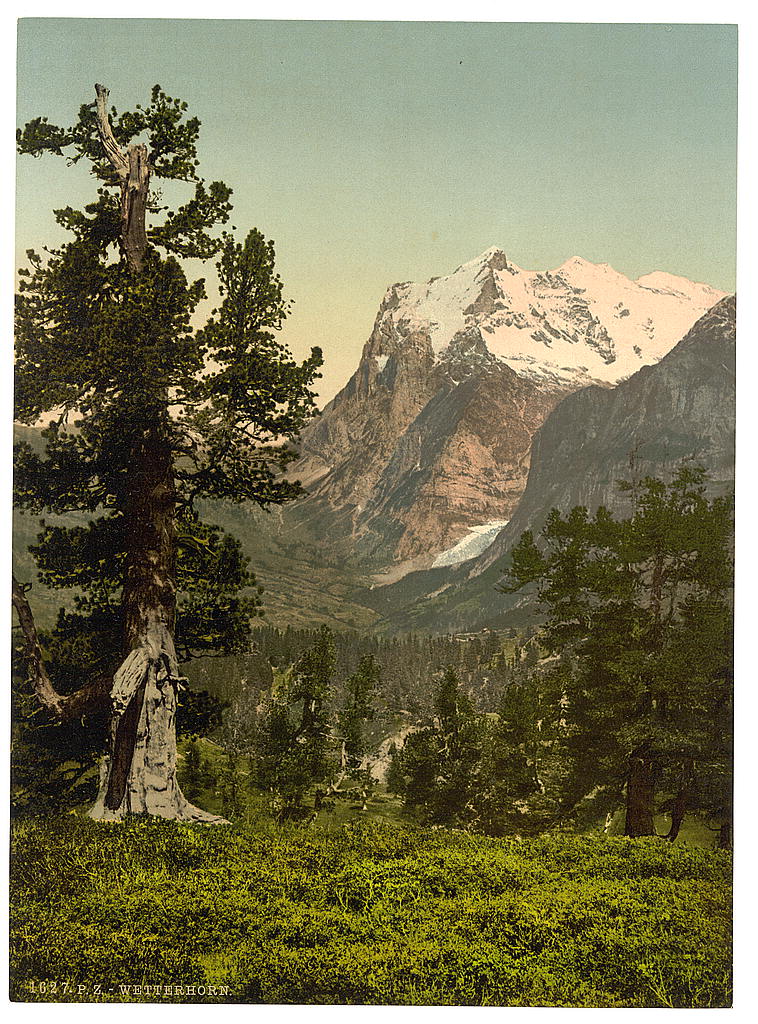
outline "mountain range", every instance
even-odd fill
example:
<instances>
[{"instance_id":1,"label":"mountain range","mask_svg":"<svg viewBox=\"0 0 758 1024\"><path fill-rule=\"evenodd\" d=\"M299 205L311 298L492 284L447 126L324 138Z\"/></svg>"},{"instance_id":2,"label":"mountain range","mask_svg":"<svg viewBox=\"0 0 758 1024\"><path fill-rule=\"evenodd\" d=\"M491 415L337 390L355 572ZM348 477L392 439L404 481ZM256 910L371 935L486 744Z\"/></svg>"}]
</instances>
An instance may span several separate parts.
<instances>
[{"instance_id":1,"label":"mountain range","mask_svg":"<svg viewBox=\"0 0 758 1024\"><path fill-rule=\"evenodd\" d=\"M355 372L345 386L300 436L300 456L289 471L308 491L304 497L269 514L248 506L208 503L201 512L240 537L265 591L265 604L271 624L402 631L463 632L517 620L518 600L495 592L504 558L525 528L537 530L549 509L604 505L624 510L615 482L632 474L669 474L683 458L694 458L709 469L715 490L727 490L733 482L735 300L710 287L657 271L633 281L608 266L573 257L552 271L523 271L499 249L490 249L445 277L390 286L385 295ZM32 579L34 571L26 547L38 528L32 517L17 516L14 558L22 577ZM34 585L48 620L62 597Z\"/></svg>"},{"instance_id":2,"label":"mountain range","mask_svg":"<svg viewBox=\"0 0 758 1024\"><path fill-rule=\"evenodd\" d=\"M317 552L326 548L373 574L375 584L392 582L411 570L462 559L487 543L516 510L527 482L533 436L554 408L570 393L589 385L609 388L665 355L701 315L724 295L710 287L657 271L633 281L608 266L573 257L553 271L524 271L495 247L445 277L391 286L385 295L354 375L300 438L301 457L290 472L307 488L309 496L286 509L280 526Z\"/></svg>"},{"instance_id":3,"label":"mountain range","mask_svg":"<svg viewBox=\"0 0 758 1024\"><path fill-rule=\"evenodd\" d=\"M642 368L612 389L590 386L564 398L534 436L527 487L513 516L480 555L459 565L410 574L395 585L367 591L362 599L382 615L384 628L453 631L470 630L517 622L521 598L496 592L507 554L525 530L538 531L552 507L565 511L579 504L593 511L602 505L621 515L629 511L630 496L618 488L618 480L640 480L647 476L669 477L687 459L706 468L709 476L708 489L712 495L728 493L734 486L736 299L731 295L714 304L659 363Z\"/></svg>"}]
</instances>

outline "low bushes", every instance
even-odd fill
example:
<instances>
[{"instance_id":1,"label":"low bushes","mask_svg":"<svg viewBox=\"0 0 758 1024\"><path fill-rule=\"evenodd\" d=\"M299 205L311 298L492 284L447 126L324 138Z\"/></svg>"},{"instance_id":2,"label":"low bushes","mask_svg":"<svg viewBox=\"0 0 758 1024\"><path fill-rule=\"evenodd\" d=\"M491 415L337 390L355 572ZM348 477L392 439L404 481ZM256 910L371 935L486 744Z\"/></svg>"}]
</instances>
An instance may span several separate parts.
<instances>
[{"instance_id":1,"label":"low bushes","mask_svg":"<svg viewBox=\"0 0 758 1024\"><path fill-rule=\"evenodd\" d=\"M202 827L151 820L111 826L71 817L64 820L28 821L15 825L12 880L12 996L18 1000L191 1001L596 1006L726 1006L730 1000L730 858L726 853L645 840L559 834L521 841L376 824L350 825L331 833L302 826Z\"/></svg>"}]
</instances>

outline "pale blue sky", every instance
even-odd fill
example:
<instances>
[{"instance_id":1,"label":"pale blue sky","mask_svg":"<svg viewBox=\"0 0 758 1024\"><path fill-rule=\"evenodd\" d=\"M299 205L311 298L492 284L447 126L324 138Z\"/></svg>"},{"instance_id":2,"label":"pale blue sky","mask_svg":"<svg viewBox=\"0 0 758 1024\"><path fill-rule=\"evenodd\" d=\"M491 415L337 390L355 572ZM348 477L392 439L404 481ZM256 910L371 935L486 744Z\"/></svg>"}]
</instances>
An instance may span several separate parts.
<instances>
[{"instance_id":1,"label":"pale blue sky","mask_svg":"<svg viewBox=\"0 0 758 1024\"><path fill-rule=\"evenodd\" d=\"M553 268L575 253L634 276L660 269L733 290L735 271L736 30L733 26L427 23L182 21L45 19L19 22L18 122L45 112L54 123L69 124L102 80L119 110L145 101L154 82L187 101L202 122L200 171L207 179L222 178L234 189L234 223L242 232L254 224L275 241L281 275L296 306L284 336L298 356L320 343L326 358L322 395L331 396L354 368L385 289L393 282L442 275L495 244L525 269ZM88 201L92 181L60 160L23 158L18 167L17 254L56 238L50 209Z\"/></svg>"}]
</instances>

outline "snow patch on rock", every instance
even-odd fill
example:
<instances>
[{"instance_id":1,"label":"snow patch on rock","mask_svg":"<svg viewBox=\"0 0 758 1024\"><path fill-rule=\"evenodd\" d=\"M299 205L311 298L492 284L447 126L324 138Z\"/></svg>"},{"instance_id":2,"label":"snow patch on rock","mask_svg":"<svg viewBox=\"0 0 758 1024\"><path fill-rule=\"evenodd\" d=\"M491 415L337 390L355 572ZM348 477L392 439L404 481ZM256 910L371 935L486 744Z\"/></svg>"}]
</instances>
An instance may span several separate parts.
<instances>
[{"instance_id":1,"label":"snow patch on rock","mask_svg":"<svg viewBox=\"0 0 758 1024\"><path fill-rule=\"evenodd\" d=\"M497 519L471 528L466 536L465 536L453 546L439 554L433 562L432 568L437 568L457 564L478 556L484 552L494 540L497 535L507 524L508 520Z\"/></svg>"}]
</instances>

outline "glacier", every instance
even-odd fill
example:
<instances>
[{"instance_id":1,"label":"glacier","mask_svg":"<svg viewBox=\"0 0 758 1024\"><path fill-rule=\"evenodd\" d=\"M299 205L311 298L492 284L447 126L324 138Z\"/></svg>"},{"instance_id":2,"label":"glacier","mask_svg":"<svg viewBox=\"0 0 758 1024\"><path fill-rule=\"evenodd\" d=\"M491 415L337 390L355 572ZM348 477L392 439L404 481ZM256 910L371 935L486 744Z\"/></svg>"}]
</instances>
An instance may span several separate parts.
<instances>
[{"instance_id":1,"label":"glacier","mask_svg":"<svg viewBox=\"0 0 758 1024\"><path fill-rule=\"evenodd\" d=\"M439 554L432 564L433 568L458 564L478 556L484 552L494 540L502 528L506 526L509 520L496 519L471 528L467 534L453 546Z\"/></svg>"},{"instance_id":2,"label":"glacier","mask_svg":"<svg viewBox=\"0 0 758 1024\"><path fill-rule=\"evenodd\" d=\"M506 256L503 250L493 247L448 275L420 283L409 282L393 285L385 297L384 317L406 330L413 328L427 332L435 359L444 359L452 342L472 327L477 327L490 355L524 377L582 387L592 383L616 384L644 365L658 362L702 315L726 294L709 286L656 270L633 281L606 263L595 264L576 255L549 272L524 270Z\"/></svg>"}]
</instances>

